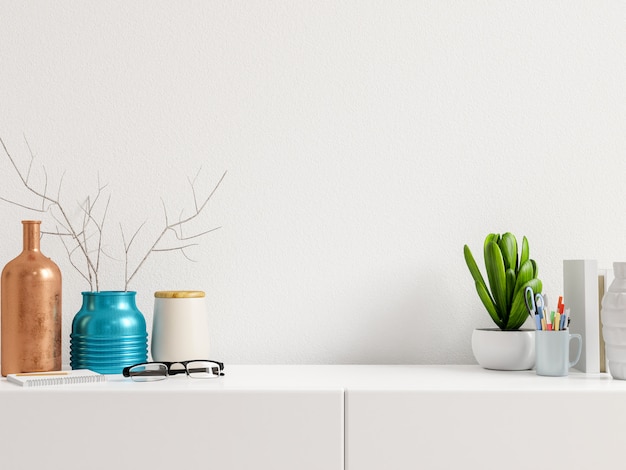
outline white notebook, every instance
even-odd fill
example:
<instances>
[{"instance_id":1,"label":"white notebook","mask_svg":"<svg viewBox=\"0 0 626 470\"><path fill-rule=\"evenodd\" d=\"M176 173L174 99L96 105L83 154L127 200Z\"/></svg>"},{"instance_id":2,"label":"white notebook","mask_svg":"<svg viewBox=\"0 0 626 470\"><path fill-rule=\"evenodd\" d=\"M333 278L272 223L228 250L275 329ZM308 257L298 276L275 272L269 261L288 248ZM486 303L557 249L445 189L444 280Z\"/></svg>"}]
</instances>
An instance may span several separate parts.
<instances>
[{"instance_id":1,"label":"white notebook","mask_svg":"<svg viewBox=\"0 0 626 470\"><path fill-rule=\"evenodd\" d=\"M106 376L90 370L84 369L76 369L78 370L58 371L29 373L7 374L7 381L26 387L32 387L56 385L92 383L106 382Z\"/></svg>"}]
</instances>

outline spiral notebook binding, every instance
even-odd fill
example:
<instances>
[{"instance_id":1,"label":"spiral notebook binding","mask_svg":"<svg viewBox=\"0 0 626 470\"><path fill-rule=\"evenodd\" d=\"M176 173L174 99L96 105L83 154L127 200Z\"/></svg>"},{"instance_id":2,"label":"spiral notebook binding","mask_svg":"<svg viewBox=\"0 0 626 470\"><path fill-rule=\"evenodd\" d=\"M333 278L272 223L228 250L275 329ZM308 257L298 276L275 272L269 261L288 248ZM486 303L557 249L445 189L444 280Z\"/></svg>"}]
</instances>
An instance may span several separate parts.
<instances>
[{"instance_id":1,"label":"spiral notebook binding","mask_svg":"<svg viewBox=\"0 0 626 470\"><path fill-rule=\"evenodd\" d=\"M54 376L54 372L36 374L9 374L7 377L8 381L12 382L25 387L34 387L77 384L98 383L106 381L106 376L90 370L84 369L85 370L59 371L58 376Z\"/></svg>"}]
</instances>

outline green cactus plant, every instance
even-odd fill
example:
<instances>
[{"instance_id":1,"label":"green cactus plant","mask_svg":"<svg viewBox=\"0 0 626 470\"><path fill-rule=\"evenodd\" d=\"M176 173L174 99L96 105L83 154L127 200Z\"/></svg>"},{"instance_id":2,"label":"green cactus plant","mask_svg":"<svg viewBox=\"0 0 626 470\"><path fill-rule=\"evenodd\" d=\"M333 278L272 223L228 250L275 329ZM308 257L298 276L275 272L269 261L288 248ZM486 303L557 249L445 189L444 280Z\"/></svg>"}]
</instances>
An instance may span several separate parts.
<instances>
[{"instance_id":1,"label":"green cactus plant","mask_svg":"<svg viewBox=\"0 0 626 470\"><path fill-rule=\"evenodd\" d=\"M468 246L464 244L464 257L475 284L478 295L492 319L501 330L518 330L528 318L524 297L526 287L530 286L535 293L542 293L542 282L537 277L537 263L529 257L529 247L527 237L523 237L521 252L519 259L517 241L514 235L507 232L502 235L496 234L488 234L484 242L484 258L489 286L489 290Z\"/></svg>"}]
</instances>

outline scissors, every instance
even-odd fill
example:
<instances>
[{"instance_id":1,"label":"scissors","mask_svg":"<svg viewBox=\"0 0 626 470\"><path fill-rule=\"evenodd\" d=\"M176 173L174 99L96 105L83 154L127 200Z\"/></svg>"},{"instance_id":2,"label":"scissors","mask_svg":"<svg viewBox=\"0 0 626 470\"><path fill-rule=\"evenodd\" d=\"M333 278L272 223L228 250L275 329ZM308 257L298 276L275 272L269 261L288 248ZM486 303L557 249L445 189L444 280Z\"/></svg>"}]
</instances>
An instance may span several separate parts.
<instances>
[{"instance_id":1,"label":"scissors","mask_svg":"<svg viewBox=\"0 0 626 470\"><path fill-rule=\"evenodd\" d=\"M535 294L535 304L537 312L537 316L538 314L542 319L543 317L543 312L545 309L545 301L543 296L542 295L538 293L539 294Z\"/></svg>"},{"instance_id":2,"label":"scissors","mask_svg":"<svg viewBox=\"0 0 626 470\"><path fill-rule=\"evenodd\" d=\"M541 330L541 321L543 317L543 311L545 306L544 297L540 294L535 294L532 287L528 286L525 290L524 297L526 306L530 316L535 322L537 329Z\"/></svg>"}]
</instances>

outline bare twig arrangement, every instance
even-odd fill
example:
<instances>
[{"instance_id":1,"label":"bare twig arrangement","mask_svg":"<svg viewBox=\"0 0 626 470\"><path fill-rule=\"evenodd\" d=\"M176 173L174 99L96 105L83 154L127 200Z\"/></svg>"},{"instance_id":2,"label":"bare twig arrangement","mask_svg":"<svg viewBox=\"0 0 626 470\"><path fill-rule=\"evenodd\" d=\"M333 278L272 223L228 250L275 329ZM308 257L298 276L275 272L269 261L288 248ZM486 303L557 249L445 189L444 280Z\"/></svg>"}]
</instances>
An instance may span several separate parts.
<instances>
[{"instance_id":1,"label":"bare twig arrangement","mask_svg":"<svg viewBox=\"0 0 626 470\"><path fill-rule=\"evenodd\" d=\"M183 236L183 229L184 225L196 218L201 213L215 193L226 175L225 171L219 180L207 197L206 197L199 206L195 190L195 181L197 177L190 181L194 202L195 211L189 216L183 219L182 214L177 222L170 222L165 205L162 200L165 220L165 226L155 240L151 247L145 254L135 269L128 276L128 255L130 247L138 233L145 224L144 221L137 230L126 245L123 229L122 236L124 244L125 254L125 290L127 290L128 285L135 276L148 257L154 252L177 251L181 252L185 258L190 259L188 255L185 253L185 249L198 244L194 243L184 243L177 246L160 248L159 244L167 233L170 231L174 233L176 238L179 242L184 242L201 237L220 228L216 227L188 236Z\"/></svg>"},{"instance_id":2,"label":"bare twig arrangement","mask_svg":"<svg viewBox=\"0 0 626 470\"><path fill-rule=\"evenodd\" d=\"M104 250L103 239L111 196L105 197L103 192L108 186L101 184L99 176L97 189L94 196L87 196L84 202L79 202L79 207L82 215L79 221L71 220L70 213L62 203L61 196L63 177L62 175L55 195L51 195L48 188L48 174L43 166L43 182L39 188L31 181L31 174L33 170L34 154L26 142L30 155L30 160L26 170L21 170L2 139L0 143L5 153L25 188L40 200L40 205L33 206L0 196L0 200L36 212L50 214L56 225L56 231L52 232L42 231L42 235L54 235L59 237L67 253L70 264L88 283L91 291L100 291L100 273L102 256L108 256ZM193 179L188 179L193 197L194 206L192 214L183 218L182 212L177 221L171 221L163 201L164 227L134 268L130 267L129 254L137 236L147 222L142 223L127 241L122 224L120 228L124 252L124 290L127 291L130 283L152 253L158 252L175 251L180 252L186 259L191 260L186 250L198 244L191 241L221 228L216 227L189 235L182 233L185 226L200 215L206 207L226 176L225 171L206 198L199 200L196 191L196 182L200 169ZM173 246L163 246L165 237L171 231L178 242ZM79 256L80 261L75 258Z\"/></svg>"}]
</instances>

